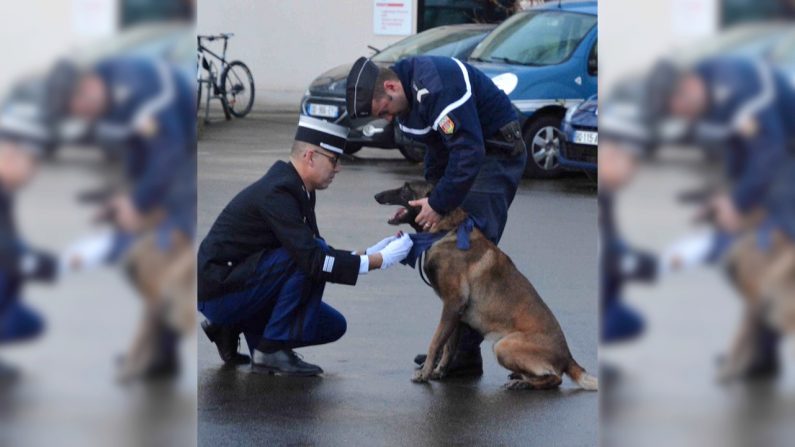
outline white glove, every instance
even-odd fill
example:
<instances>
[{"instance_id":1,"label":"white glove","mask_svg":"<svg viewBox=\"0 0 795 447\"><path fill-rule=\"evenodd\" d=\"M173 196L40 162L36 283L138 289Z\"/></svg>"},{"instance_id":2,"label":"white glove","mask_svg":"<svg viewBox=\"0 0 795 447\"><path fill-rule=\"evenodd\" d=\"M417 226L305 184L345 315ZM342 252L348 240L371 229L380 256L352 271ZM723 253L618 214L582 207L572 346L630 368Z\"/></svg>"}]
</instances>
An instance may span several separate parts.
<instances>
[{"instance_id":1,"label":"white glove","mask_svg":"<svg viewBox=\"0 0 795 447\"><path fill-rule=\"evenodd\" d=\"M365 254L370 255L379 252L391 242L397 239L402 233L402 232L397 235L388 237L383 239L374 245L370 247L365 250Z\"/></svg>"},{"instance_id":2,"label":"white glove","mask_svg":"<svg viewBox=\"0 0 795 447\"><path fill-rule=\"evenodd\" d=\"M408 234L404 234L391 242L380 251L383 260L380 269L386 269L406 258L413 245L413 241Z\"/></svg>"}]
</instances>

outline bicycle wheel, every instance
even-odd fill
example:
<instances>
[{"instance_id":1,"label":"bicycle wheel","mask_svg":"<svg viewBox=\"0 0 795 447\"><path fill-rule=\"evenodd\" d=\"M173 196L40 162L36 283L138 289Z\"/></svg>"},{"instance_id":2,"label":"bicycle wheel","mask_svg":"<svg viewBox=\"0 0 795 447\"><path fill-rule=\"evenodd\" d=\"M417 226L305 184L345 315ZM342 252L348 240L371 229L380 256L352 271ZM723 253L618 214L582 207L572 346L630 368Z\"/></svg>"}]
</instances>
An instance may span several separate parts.
<instances>
[{"instance_id":1,"label":"bicycle wheel","mask_svg":"<svg viewBox=\"0 0 795 447\"><path fill-rule=\"evenodd\" d=\"M226 66L221 77L221 85L224 90L222 93L222 98L230 112L236 117L241 118L250 112L254 101L254 80L248 67L242 61L233 61Z\"/></svg>"}]
</instances>

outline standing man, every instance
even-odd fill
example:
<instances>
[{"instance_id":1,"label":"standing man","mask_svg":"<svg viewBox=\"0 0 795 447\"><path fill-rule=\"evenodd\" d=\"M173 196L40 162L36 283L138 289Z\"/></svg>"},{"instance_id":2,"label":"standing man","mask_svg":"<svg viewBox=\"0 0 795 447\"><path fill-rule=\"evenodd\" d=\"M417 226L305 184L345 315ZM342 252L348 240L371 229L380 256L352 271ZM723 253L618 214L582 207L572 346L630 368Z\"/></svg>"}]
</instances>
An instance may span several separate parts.
<instances>
[{"instance_id":1,"label":"standing man","mask_svg":"<svg viewBox=\"0 0 795 447\"><path fill-rule=\"evenodd\" d=\"M209 320L202 325L208 335L215 343L224 362L236 364L248 362L248 357L237 353L239 333L244 332L252 356L251 363L254 371L297 376L314 376L323 372L321 368L301 360L293 350L299 347L329 343L338 340L346 332L346 321L338 311L322 301L325 282L355 285L359 276L377 268L385 269L405 258L413 243L408 235L387 238L362 252L335 249L329 246L320 235L315 215L316 192L327 188L341 168L339 164L348 131L345 127L301 115L289 161L277 161L264 176L237 194L219 215L200 247L198 255L199 275L198 308Z\"/></svg>"},{"instance_id":2,"label":"standing man","mask_svg":"<svg viewBox=\"0 0 795 447\"><path fill-rule=\"evenodd\" d=\"M352 119L371 116L391 121L397 117L400 130L411 138L423 140L429 146L425 159L425 178L436 185L429 197L409 203L422 208L415 221L431 232L444 214L461 207L478 221L485 236L497 245L501 237L507 220L508 209L513 200L526 164L527 154L518 117L508 97L482 72L454 58L431 56L420 56L403 59L389 68L379 67L367 58L361 58L354 63L347 80L347 112ZM459 344L449 370L450 375L482 375L480 347L482 336L463 324ZM420 364L426 360L421 354L414 361Z\"/></svg>"},{"instance_id":3,"label":"standing man","mask_svg":"<svg viewBox=\"0 0 795 447\"><path fill-rule=\"evenodd\" d=\"M193 242L196 222L196 160L195 89L176 68L161 60L141 57L116 57L103 60L86 69L65 61L58 63L50 74L49 85L50 110L53 117L77 119L87 124L92 142L117 152L124 162L125 174L124 183L105 204L105 213L116 229L111 249L104 256L106 262L126 261L132 283L144 300L144 324L136 340L155 340L153 348L133 345L121 363L120 378L126 380L136 377L148 378L175 375L179 368L177 349L180 334L190 333L194 327L193 296L182 280L179 288L164 284L164 277L191 277L193 272L165 272L174 265L185 266L184 270L195 270Z\"/></svg>"},{"instance_id":4,"label":"standing man","mask_svg":"<svg viewBox=\"0 0 795 447\"><path fill-rule=\"evenodd\" d=\"M719 148L725 160L728 189L714 194L707 209L713 216L719 231L713 250L713 258L720 258L743 236L754 240L749 245L772 255L771 241L782 239L787 248L778 260L784 261L795 252L795 92L784 76L762 61L728 57L719 57L703 61L691 70L682 73L664 62L655 69L650 88L653 112L660 117L675 117L690 124L697 142ZM753 324L755 357L730 375L744 377L772 376L778 373L778 349L780 334L761 318ZM744 235L747 223L758 212L763 212L765 221ZM795 271L795 265L790 265L788 271Z\"/></svg>"}]
</instances>

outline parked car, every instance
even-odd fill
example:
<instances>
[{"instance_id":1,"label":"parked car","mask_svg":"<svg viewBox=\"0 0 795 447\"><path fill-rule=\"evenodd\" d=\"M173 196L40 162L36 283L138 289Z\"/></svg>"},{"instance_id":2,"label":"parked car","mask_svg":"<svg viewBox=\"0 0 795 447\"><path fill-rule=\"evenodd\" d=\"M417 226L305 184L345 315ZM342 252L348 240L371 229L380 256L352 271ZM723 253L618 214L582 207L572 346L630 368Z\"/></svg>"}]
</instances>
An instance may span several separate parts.
<instances>
[{"instance_id":1,"label":"parked car","mask_svg":"<svg viewBox=\"0 0 795 447\"><path fill-rule=\"evenodd\" d=\"M538 178L556 177L561 171L559 156L563 142L561 123L568 108L576 106L597 93L598 56L597 47L597 2L577 2L575 3L547 4L517 13L505 21L486 37L473 51L469 62L488 75L507 94L523 116L525 123L523 129L529 153L526 175Z\"/></svg>"},{"instance_id":2,"label":"parked car","mask_svg":"<svg viewBox=\"0 0 795 447\"><path fill-rule=\"evenodd\" d=\"M564 144L561 145L561 151L559 155L559 163L562 168L568 170L582 170L590 172L597 172L598 162L598 101L595 95L579 105L569 109L563 121L562 128L565 138Z\"/></svg>"},{"instance_id":3,"label":"parked car","mask_svg":"<svg viewBox=\"0 0 795 447\"><path fill-rule=\"evenodd\" d=\"M365 146L387 149L398 148L407 159L420 162L424 156L425 147L401 136L396 137L396 127L382 119L364 118L351 121L348 116L345 103L346 80L352 64L348 63L331 69L318 76L310 85L301 102L301 110L303 114L332 121L350 128L349 140L345 150L348 154L356 152ZM450 56L465 60L475 47L496 25L467 24L437 27L408 37L378 52L371 60L381 66L389 66L401 58L422 54L429 55Z\"/></svg>"}]
</instances>

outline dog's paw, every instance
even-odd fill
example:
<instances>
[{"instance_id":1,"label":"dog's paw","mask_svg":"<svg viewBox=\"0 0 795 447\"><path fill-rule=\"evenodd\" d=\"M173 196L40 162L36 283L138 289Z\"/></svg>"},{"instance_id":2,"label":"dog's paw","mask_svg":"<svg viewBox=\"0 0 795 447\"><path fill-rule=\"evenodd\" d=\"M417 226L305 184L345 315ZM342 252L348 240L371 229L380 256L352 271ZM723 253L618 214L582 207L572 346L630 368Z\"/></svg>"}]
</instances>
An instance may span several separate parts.
<instances>
[{"instance_id":1,"label":"dog's paw","mask_svg":"<svg viewBox=\"0 0 795 447\"><path fill-rule=\"evenodd\" d=\"M432 372L430 376L430 380L440 380L446 377L446 371L437 369Z\"/></svg>"},{"instance_id":2,"label":"dog's paw","mask_svg":"<svg viewBox=\"0 0 795 447\"><path fill-rule=\"evenodd\" d=\"M523 380L510 380L504 384L503 388L507 390L522 390L531 388L530 384Z\"/></svg>"},{"instance_id":3,"label":"dog's paw","mask_svg":"<svg viewBox=\"0 0 795 447\"><path fill-rule=\"evenodd\" d=\"M417 370L414 374L411 380L415 383L424 383L428 382L429 379L428 374L424 374L422 370Z\"/></svg>"}]
</instances>

